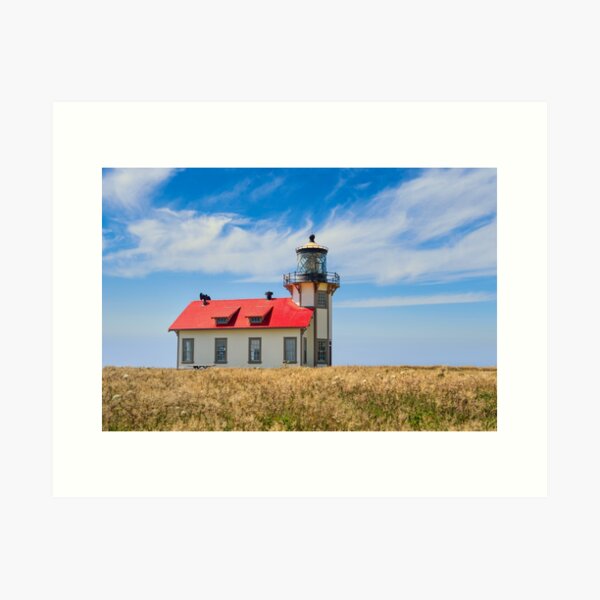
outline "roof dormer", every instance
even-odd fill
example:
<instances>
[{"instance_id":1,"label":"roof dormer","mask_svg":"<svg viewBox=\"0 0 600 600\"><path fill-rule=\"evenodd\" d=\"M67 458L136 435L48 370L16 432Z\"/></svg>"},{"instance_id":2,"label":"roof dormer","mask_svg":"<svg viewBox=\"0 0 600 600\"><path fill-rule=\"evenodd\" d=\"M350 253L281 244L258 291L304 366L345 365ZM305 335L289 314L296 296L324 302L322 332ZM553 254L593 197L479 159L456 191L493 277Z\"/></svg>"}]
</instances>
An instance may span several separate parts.
<instances>
[{"instance_id":1,"label":"roof dormer","mask_svg":"<svg viewBox=\"0 0 600 600\"><path fill-rule=\"evenodd\" d=\"M213 318L216 326L225 326L230 325L234 317L239 311L241 307L222 307L219 311L219 313L211 316L212 320Z\"/></svg>"},{"instance_id":2,"label":"roof dormer","mask_svg":"<svg viewBox=\"0 0 600 600\"><path fill-rule=\"evenodd\" d=\"M263 308L251 310L249 312L246 316L250 325L252 326L265 324L269 316L272 311L272 307L268 307L266 310Z\"/></svg>"}]
</instances>

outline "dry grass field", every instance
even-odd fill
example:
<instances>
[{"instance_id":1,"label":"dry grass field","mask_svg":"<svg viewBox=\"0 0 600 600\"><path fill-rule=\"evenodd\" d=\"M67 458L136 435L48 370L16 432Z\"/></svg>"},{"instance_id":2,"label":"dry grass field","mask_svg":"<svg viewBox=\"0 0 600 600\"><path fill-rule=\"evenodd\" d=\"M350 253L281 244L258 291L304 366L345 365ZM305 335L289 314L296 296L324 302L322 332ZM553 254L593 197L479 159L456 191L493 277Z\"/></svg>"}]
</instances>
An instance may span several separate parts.
<instances>
[{"instance_id":1,"label":"dry grass field","mask_svg":"<svg viewBox=\"0 0 600 600\"><path fill-rule=\"evenodd\" d=\"M408 367L355 367L256 369L226 369L212 368L202 371L166 369L104 367L103 372L103 431L387 431L496 430L496 368Z\"/></svg>"}]
</instances>

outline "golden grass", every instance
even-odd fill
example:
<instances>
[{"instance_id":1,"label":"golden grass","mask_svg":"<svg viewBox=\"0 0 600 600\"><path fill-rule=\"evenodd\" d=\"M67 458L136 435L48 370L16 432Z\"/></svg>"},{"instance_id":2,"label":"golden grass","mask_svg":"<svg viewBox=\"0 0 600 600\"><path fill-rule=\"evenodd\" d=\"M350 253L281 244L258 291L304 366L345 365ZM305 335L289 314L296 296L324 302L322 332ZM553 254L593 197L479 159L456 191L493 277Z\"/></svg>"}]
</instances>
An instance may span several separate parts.
<instances>
[{"instance_id":1,"label":"golden grass","mask_svg":"<svg viewBox=\"0 0 600 600\"><path fill-rule=\"evenodd\" d=\"M103 372L103 430L176 431L348 431L496 430L496 412L496 368L408 367L331 367L327 368L235 369L213 368L201 371L166 369L104 367Z\"/></svg>"}]
</instances>

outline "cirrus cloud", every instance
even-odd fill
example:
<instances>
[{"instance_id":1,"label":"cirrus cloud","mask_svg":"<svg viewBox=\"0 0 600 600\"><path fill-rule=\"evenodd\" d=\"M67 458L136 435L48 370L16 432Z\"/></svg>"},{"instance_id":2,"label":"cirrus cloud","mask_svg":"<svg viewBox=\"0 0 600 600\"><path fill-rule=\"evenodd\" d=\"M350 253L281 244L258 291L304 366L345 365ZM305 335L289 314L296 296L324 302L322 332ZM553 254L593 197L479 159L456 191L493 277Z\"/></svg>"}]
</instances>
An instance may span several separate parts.
<instances>
[{"instance_id":1,"label":"cirrus cloud","mask_svg":"<svg viewBox=\"0 0 600 600\"><path fill-rule=\"evenodd\" d=\"M416 178L379 192L366 201L337 205L317 230L318 240L331 247L330 266L342 274L346 282L369 281L384 285L407 281L444 281L491 275L496 273L496 169L428 169ZM159 271L180 271L233 274L249 281L273 281L283 272L293 270L293 250L312 230L311 220L292 227L283 217L277 220L252 220L229 213L163 209L148 210L146 217L129 221L125 228L131 247L107 251L104 256L104 269L107 274L126 277L136 277ZM121 180L129 183L120 189L134 190L124 195L141 202L144 192L169 178L173 174L164 172L140 185L131 184L140 174ZM275 178L263 192L272 192L282 184Z\"/></svg>"},{"instance_id":2,"label":"cirrus cloud","mask_svg":"<svg viewBox=\"0 0 600 600\"><path fill-rule=\"evenodd\" d=\"M177 169L165 168L123 168L121 169L107 169L103 174L102 182L103 202L105 206L130 211L139 207L149 201L154 193L176 173Z\"/></svg>"},{"instance_id":3,"label":"cirrus cloud","mask_svg":"<svg viewBox=\"0 0 600 600\"><path fill-rule=\"evenodd\" d=\"M459 294L443 294L420 296L397 296L366 298L340 301L335 304L336 308L373 308L396 307L447 304L454 304L473 303L491 301L495 300L495 294L484 292L470 292Z\"/></svg>"}]
</instances>

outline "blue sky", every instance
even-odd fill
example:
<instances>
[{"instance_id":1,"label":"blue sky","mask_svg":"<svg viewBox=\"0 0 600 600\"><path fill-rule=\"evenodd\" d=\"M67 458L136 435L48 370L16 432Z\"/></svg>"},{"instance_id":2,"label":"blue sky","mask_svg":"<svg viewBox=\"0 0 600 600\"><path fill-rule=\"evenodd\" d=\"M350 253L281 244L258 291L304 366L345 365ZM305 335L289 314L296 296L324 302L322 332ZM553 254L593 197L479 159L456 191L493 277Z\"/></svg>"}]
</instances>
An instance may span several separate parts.
<instances>
[{"instance_id":1,"label":"blue sky","mask_svg":"<svg viewBox=\"0 0 600 600\"><path fill-rule=\"evenodd\" d=\"M166 331L182 309L202 291L214 299L263 297L268 288L281 298L290 295L281 285L281 274L295 270L295 248L315 232L317 241L329 247L328 269L341 274L341 286L334 296L333 364L496 365L496 169L159 169L103 169L103 359L104 365L175 366L175 334Z\"/></svg>"}]
</instances>

